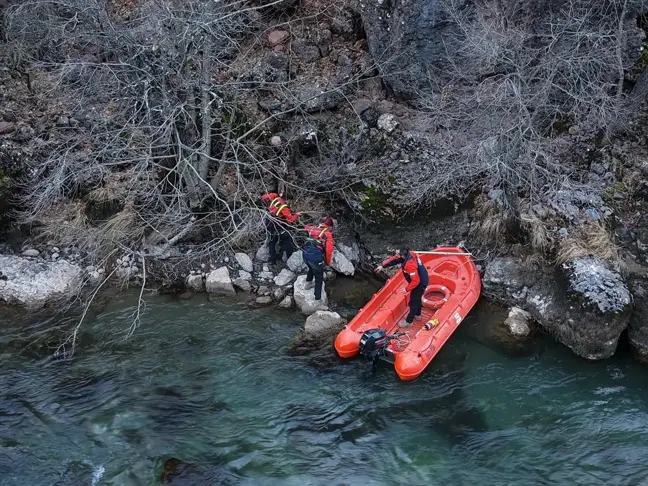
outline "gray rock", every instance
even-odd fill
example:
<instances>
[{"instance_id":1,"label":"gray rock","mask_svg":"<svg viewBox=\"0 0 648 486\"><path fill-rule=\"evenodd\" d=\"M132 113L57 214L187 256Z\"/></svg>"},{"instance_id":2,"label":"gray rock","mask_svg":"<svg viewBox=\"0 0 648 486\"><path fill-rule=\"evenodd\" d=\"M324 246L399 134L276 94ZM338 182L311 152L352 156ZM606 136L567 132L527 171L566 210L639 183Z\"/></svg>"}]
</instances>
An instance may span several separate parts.
<instances>
[{"instance_id":1,"label":"gray rock","mask_svg":"<svg viewBox=\"0 0 648 486\"><path fill-rule=\"evenodd\" d=\"M257 290L257 294L261 296L267 296L271 295L271 291L270 287L263 285L264 286L259 286L259 288Z\"/></svg>"},{"instance_id":2,"label":"gray rock","mask_svg":"<svg viewBox=\"0 0 648 486\"><path fill-rule=\"evenodd\" d=\"M275 46L284 43L291 36L288 32L284 30L272 30L268 35L268 41L270 42L271 46Z\"/></svg>"},{"instance_id":3,"label":"gray rock","mask_svg":"<svg viewBox=\"0 0 648 486\"><path fill-rule=\"evenodd\" d=\"M319 48L313 43L308 42L301 40L297 40L292 43L292 51L301 61L306 62L312 62L318 60L321 56Z\"/></svg>"},{"instance_id":4,"label":"gray rock","mask_svg":"<svg viewBox=\"0 0 648 486\"><path fill-rule=\"evenodd\" d=\"M270 296L260 296L256 298L256 302L257 304L266 305L270 304L272 301L272 297Z\"/></svg>"},{"instance_id":5,"label":"gray rock","mask_svg":"<svg viewBox=\"0 0 648 486\"><path fill-rule=\"evenodd\" d=\"M249 280L240 277L235 279L232 282L233 285L238 288L245 292L249 292L252 290L252 286Z\"/></svg>"},{"instance_id":6,"label":"gray rock","mask_svg":"<svg viewBox=\"0 0 648 486\"><path fill-rule=\"evenodd\" d=\"M312 113L329 110L336 108L345 100L339 91L332 89L322 89L306 87L297 92L297 98L305 111L309 113Z\"/></svg>"},{"instance_id":7,"label":"gray rock","mask_svg":"<svg viewBox=\"0 0 648 486\"><path fill-rule=\"evenodd\" d=\"M352 106L355 113L359 116L363 114L368 109L372 108L373 104L371 100L365 98L361 98L352 102Z\"/></svg>"},{"instance_id":8,"label":"gray rock","mask_svg":"<svg viewBox=\"0 0 648 486\"><path fill-rule=\"evenodd\" d=\"M293 272L287 269L282 269L280 273L274 278L274 282L276 286L282 287L288 285L293 282L296 276Z\"/></svg>"},{"instance_id":9,"label":"gray rock","mask_svg":"<svg viewBox=\"0 0 648 486\"><path fill-rule=\"evenodd\" d=\"M56 252L52 254L51 257L52 260L57 260L59 257L60 256L58 252L57 254Z\"/></svg>"},{"instance_id":10,"label":"gray rock","mask_svg":"<svg viewBox=\"0 0 648 486\"><path fill-rule=\"evenodd\" d=\"M278 301L282 301L286 295L286 291L284 288L278 287L273 292L273 296L274 300Z\"/></svg>"},{"instance_id":11,"label":"gray rock","mask_svg":"<svg viewBox=\"0 0 648 486\"><path fill-rule=\"evenodd\" d=\"M269 247L268 243L264 243L261 247L259 247L256 253L255 259L260 262L268 262L270 258Z\"/></svg>"},{"instance_id":12,"label":"gray rock","mask_svg":"<svg viewBox=\"0 0 648 486\"><path fill-rule=\"evenodd\" d=\"M354 275L355 271L353 264L346 258L342 252L337 249L335 249L332 256L331 267L337 272L345 275L352 276Z\"/></svg>"},{"instance_id":13,"label":"gray rock","mask_svg":"<svg viewBox=\"0 0 648 486\"><path fill-rule=\"evenodd\" d=\"M41 254L40 253L38 250L34 249L28 249L22 252L22 256L29 257L37 257Z\"/></svg>"},{"instance_id":14,"label":"gray rock","mask_svg":"<svg viewBox=\"0 0 648 486\"><path fill-rule=\"evenodd\" d=\"M264 280L273 280L274 276L274 275L272 272L268 271L263 271L259 273L259 279Z\"/></svg>"},{"instance_id":15,"label":"gray rock","mask_svg":"<svg viewBox=\"0 0 648 486\"><path fill-rule=\"evenodd\" d=\"M4 121L0 121L0 135L5 135L11 133L16 130L15 124L8 122Z\"/></svg>"},{"instance_id":16,"label":"gray rock","mask_svg":"<svg viewBox=\"0 0 648 486\"><path fill-rule=\"evenodd\" d=\"M187 288L195 292L205 292L205 283L201 275L190 275L187 277L186 286Z\"/></svg>"},{"instance_id":17,"label":"gray rock","mask_svg":"<svg viewBox=\"0 0 648 486\"><path fill-rule=\"evenodd\" d=\"M273 113L279 112L282 110L282 106L281 101L275 98L268 98L258 102L258 105L265 110L272 114Z\"/></svg>"},{"instance_id":18,"label":"gray rock","mask_svg":"<svg viewBox=\"0 0 648 486\"><path fill-rule=\"evenodd\" d=\"M488 264L482 283L484 296L501 304L511 307L516 306L528 311L534 319L560 342L569 347L579 356L591 360L604 359L614 354L620 335L628 325L632 306L629 291L621 276L606 263L593 257L578 258L564 264L556 271L546 271L526 265L509 258L497 258Z\"/></svg>"},{"instance_id":19,"label":"gray rock","mask_svg":"<svg viewBox=\"0 0 648 486\"><path fill-rule=\"evenodd\" d=\"M299 273L307 270L307 266L303 260L303 255L301 250L297 250L299 251L295 251L287 261L287 265L290 270L295 273Z\"/></svg>"},{"instance_id":20,"label":"gray rock","mask_svg":"<svg viewBox=\"0 0 648 486\"><path fill-rule=\"evenodd\" d=\"M278 307L286 309L289 309L293 307L293 300L292 296L286 295L283 299L278 305Z\"/></svg>"},{"instance_id":21,"label":"gray rock","mask_svg":"<svg viewBox=\"0 0 648 486\"><path fill-rule=\"evenodd\" d=\"M207 276L206 281L206 290L208 293L224 295L235 295L236 293L229 274L229 269L225 266L224 266L210 272Z\"/></svg>"},{"instance_id":22,"label":"gray rock","mask_svg":"<svg viewBox=\"0 0 648 486\"><path fill-rule=\"evenodd\" d=\"M244 270L239 270L239 278L243 280L252 280L252 274Z\"/></svg>"},{"instance_id":23,"label":"gray rock","mask_svg":"<svg viewBox=\"0 0 648 486\"><path fill-rule=\"evenodd\" d=\"M328 310L328 298L325 289L325 284L323 284L322 291L322 297L320 301L316 301L314 298L314 288L306 289L306 275L300 275L293 285L293 295L296 305L298 306L302 313L309 315L319 310Z\"/></svg>"},{"instance_id":24,"label":"gray rock","mask_svg":"<svg viewBox=\"0 0 648 486\"><path fill-rule=\"evenodd\" d=\"M318 310L307 318L304 327L304 332L313 335L317 335L330 332L333 329L342 329L346 322L339 314L335 312Z\"/></svg>"},{"instance_id":25,"label":"gray rock","mask_svg":"<svg viewBox=\"0 0 648 486\"><path fill-rule=\"evenodd\" d=\"M340 243L337 244L337 247L340 251L350 262L354 264L359 262L360 257L360 253L358 245L354 242L351 246Z\"/></svg>"},{"instance_id":26,"label":"gray rock","mask_svg":"<svg viewBox=\"0 0 648 486\"><path fill-rule=\"evenodd\" d=\"M241 267L241 268L247 272L252 272L254 268L253 267L253 263L251 259L247 254L240 252L234 255L236 260Z\"/></svg>"},{"instance_id":27,"label":"gray rock","mask_svg":"<svg viewBox=\"0 0 648 486\"><path fill-rule=\"evenodd\" d=\"M388 133L392 132L400 125L396 118L394 114L385 113L380 116L377 121L377 125L378 129L382 130Z\"/></svg>"},{"instance_id":28,"label":"gray rock","mask_svg":"<svg viewBox=\"0 0 648 486\"><path fill-rule=\"evenodd\" d=\"M54 303L73 296L80 290L82 285L83 271L79 266L63 261L47 262L37 262L14 256L0 256L0 269L7 280L0 280L0 301L10 305L20 305L32 310L38 309L49 303Z\"/></svg>"},{"instance_id":29,"label":"gray rock","mask_svg":"<svg viewBox=\"0 0 648 486\"><path fill-rule=\"evenodd\" d=\"M517 307L514 307L509 310L508 318L504 322L504 324L508 329L511 335L516 338L523 338L528 336L531 331L530 323L532 319L530 313L527 312Z\"/></svg>"}]
</instances>

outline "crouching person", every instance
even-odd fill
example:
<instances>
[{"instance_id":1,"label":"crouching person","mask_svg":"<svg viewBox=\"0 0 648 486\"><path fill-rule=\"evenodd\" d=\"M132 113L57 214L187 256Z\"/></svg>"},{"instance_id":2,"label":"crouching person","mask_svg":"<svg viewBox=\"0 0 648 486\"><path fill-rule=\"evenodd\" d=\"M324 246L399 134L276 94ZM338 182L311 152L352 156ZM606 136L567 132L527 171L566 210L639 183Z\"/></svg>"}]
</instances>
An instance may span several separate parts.
<instances>
[{"instance_id":1,"label":"crouching person","mask_svg":"<svg viewBox=\"0 0 648 486\"><path fill-rule=\"evenodd\" d=\"M324 272L325 268L331 264L334 247L334 242L332 233L333 225L333 220L329 217L324 217L318 226L306 225L304 229L308 232L308 236L302 248L303 259L308 268L307 279L306 277L307 288L314 288L314 297L316 301L321 300L322 288Z\"/></svg>"}]
</instances>

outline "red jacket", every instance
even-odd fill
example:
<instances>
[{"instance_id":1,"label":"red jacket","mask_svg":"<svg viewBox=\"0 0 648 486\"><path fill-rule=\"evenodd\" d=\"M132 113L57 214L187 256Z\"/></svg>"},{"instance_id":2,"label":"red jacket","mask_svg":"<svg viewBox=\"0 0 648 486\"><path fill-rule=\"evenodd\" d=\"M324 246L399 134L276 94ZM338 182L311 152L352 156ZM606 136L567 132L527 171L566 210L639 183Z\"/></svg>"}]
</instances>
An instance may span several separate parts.
<instances>
[{"instance_id":1,"label":"red jacket","mask_svg":"<svg viewBox=\"0 0 648 486\"><path fill-rule=\"evenodd\" d=\"M405 278L408 282L408 284L404 290L411 291L414 289L420 284L419 267L420 261L418 256L413 251L409 251L409 255L406 261L396 255L389 258L382 263L381 267L388 267L400 264Z\"/></svg>"},{"instance_id":2,"label":"red jacket","mask_svg":"<svg viewBox=\"0 0 648 486\"><path fill-rule=\"evenodd\" d=\"M268 204L268 210L272 216L281 218L290 224L294 223L298 219L299 215L292 212L283 197L276 193L272 192L261 196L262 201Z\"/></svg>"},{"instance_id":3,"label":"red jacket","mask_svg":"<svg viewBox=\"0 0 648 486\"><path fill-rule=\"evenodd\" d=\"M307 225L303 228L308 232L308 238L316 242L324 254L324 261L327 266L330 266L334 249L334 239L331 231L329 227L325 225L314 226L312 225Z\"/></svg>"}]
</instances>

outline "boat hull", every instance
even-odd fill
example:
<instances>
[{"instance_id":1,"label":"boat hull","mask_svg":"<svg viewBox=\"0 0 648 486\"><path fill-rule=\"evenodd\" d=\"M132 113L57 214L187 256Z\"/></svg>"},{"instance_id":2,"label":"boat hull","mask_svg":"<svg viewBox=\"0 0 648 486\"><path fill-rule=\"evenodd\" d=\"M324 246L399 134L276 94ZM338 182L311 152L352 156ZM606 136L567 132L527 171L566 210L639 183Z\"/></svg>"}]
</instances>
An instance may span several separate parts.
<instances>
[{"instance_id":1,"label":"boat hull","mask_svg":"<svg viewBox=\"0 0 648 486\"><path fill-rule=\"evenodd\" d=\"M392 342L388 348L389 354L393 356L395 371L402 380L408 381L416 379L427 367L477 302L481 291L481 283L479 273L471 257L464 249L457 247L438 247L429 253L418 254L429 275L429 284L424 294L422 319L415 322L412 328L399 328L397 323L404 319L408 312L408 296L401 291L407 284L401 272L397 272L372 298L345 327L336 338L335 349L341 358L352 358L360 353L359 343L362 335L367 329L378 328L385 329L390 334L400 330L408 333L396 342ZM430 329L425 328L426 323L430 324Z\"/></svg>"}]
</instances>

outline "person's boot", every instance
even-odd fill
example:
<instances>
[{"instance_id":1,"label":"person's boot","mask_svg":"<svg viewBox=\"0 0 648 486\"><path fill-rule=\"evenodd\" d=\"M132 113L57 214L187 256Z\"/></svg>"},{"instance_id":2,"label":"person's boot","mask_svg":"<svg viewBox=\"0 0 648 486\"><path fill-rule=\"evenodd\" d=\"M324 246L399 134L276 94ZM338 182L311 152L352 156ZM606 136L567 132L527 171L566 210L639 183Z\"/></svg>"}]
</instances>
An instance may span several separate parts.
<instances>
[{"instance_id":1,"label":"person's boot","mask_svg":"<svg viewBox=\"0 0 648 486\"><path fill-rule=\"evenodd\" d=\"M409 323L405 320L398 322L398 327L403 328L408 328L413 326L413 323Z\"/></svg>"},{"instance_id":2,"label":"person's boot","mask_svg":"<svg viewBox=\"0 0 648 486\"><path fill-rule=\"evenodd\" d=\"M306 281L304 287L307 290L313 289L315 285L315 282L313 281Z\"/></svg>"}]
</instances>

